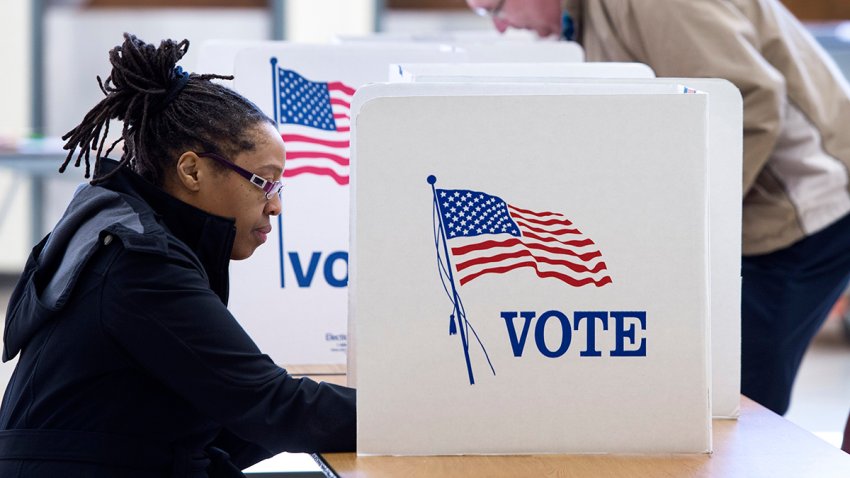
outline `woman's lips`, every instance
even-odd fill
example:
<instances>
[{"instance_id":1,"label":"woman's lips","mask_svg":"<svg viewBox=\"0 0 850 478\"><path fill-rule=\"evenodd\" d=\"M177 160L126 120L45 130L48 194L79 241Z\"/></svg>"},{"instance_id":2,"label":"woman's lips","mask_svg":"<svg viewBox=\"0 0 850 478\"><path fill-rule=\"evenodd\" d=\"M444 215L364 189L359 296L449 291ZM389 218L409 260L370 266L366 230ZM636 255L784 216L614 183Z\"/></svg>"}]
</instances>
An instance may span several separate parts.
<instances>
[{"instance_id":1,"label":"woman's lips","mask_svg":"<svg viewBox=\"0 0 850 478\"><path fill-rule=\"evenodd\" d=\"M272 226L268 225L260 228L254 229L253 233L260 243L261 244L265 243L267 239L267 235L271 232Z\"/></svg>"}]
</instances>

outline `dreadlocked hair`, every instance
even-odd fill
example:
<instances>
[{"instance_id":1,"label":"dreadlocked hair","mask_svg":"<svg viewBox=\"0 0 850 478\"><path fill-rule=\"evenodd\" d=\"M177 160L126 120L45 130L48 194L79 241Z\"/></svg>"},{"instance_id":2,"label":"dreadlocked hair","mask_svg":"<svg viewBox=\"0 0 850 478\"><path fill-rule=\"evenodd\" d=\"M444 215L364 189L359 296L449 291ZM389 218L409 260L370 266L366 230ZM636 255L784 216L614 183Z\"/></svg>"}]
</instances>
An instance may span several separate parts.
<instances>
[{"instance_id":1,"label":"dreadlocked hair","mask_svg":"<svg viewBox=\"0 0 850 478\"><path fill-rule=\"evenodd\" d=\"M162 187L165 172L185 150L200 150L230 157L257 147L250 128L262 122L274 123L253 103L226 87L209 80L216 79L230 80L234 77L211 74L190 74L184 87L174 96L173 86L180 78L175 66L188 50L189 41L163 40L158 48L125 32L123 44L110 50L109 55L112 71L104 82L97 76L98 84L105 97L87 113L81 123L63 136L68 154L58 172L63 173L76 154L75 168L85 161L85 177L90 178L90 154L96 149L93 184L101 183L125 167L129 167L151 183ZM106 174L99 175L101 162L122 139L125 147L118 167ZM122 136L102 152L112 118L123 122Z\"/></svg>"}]
</instances>

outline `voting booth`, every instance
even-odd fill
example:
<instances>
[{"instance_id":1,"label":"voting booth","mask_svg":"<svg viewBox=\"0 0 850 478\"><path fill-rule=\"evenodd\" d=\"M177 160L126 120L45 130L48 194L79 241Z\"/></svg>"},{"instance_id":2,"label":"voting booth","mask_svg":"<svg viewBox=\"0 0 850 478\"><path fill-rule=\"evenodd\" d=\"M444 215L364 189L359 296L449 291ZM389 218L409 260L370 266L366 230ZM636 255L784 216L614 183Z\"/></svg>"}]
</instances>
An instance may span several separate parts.
<instances>
[{"instance_id":1,"label":"voting booth","mask_svg":"<svg viewBox=\"0 0 850 478\"><path fill-rule=\"evenodd\" d=\"M356 89L368 83L386 81L389 65L401 63L432 63L445 64L475 61L488 51L498 52L500 58L513 61L529 57L528 49L537 49L537 58L581 61L583 55L578 45L562 42L545 43L518 41L515 49L475 40L475 54L462 47L428 42L365 42L331 45L312 45L281 42L215 42L204 46L201 63L205 70L234 74L233 88L254 102L277 122L287 149L287 160L284 177L283 209L266 246L261 248L247 261L234 262L231 266L231 290L229 307L263 351L280 364L345 364L348 344L347 319L349 176L350 101ZM280 305L269 311L268 302Z\"/></svg>"},{"instance_id":2,"label":"voting booth","mask_svg":"<svg viewBox=\"0 0 850 478\"><path fill-rule=\"evenodd\" d=\"M518 62L530 64L545 62L563 62L568 63L584 61L584 49L575 41L558 41L538 38L534 32L513 29L503 34L493 30L455 31L444 31L413 33L381 32L368 35L336 35L333 40L340 44L380 45L385 44L438 44L446 47L460 50L467 54L470 62Z\"/></svg>"},{"instance_id":3,"label":"voting booth","mask_svg":"<svg viewBox=\"0 0 850 478\"><path fill-rule=\"evenodd\" d=\"M709 95L662 82L616 88L594 84L400 84L367 86L356 93L353 107L350 323L356 345L352 358L358 392L358 454L674 453L711 451L709 292Z\"/></svg>"},{"instance_id":4,"label":"voting booth","mask_svg":"<svg viewBox=\"0 0 850 478\"><path fill-rule=\"evenodd\" d=\"M657 79L647 66L634 64L471 63L469 51L432 44L352 44L321 46L267 42L230 49L236 88L276 120L287 147L284 206L272 245L259 249L251 261L233 263L230 308L266 353L279 363L343 364L348 353L349 384L358 387L358 452L362 454L701 453L711 451L710 416L735 417L738 412L741 104L737 89L721 80ZM399 83L363 86L388 79ZM268 314L268 301L281 305Z\"/></svg>"},{"instance_id":5,"label":"voting booth","mask_svg":"<svg viewBox=\"0 0 850 478\"><path fill-rule=\"evenodd\" d=\"M654 72L648 65L637 63L606 62L578 63L548 62L530 64L520 63L407 63L390 65L388 82L447 82L451 83L482 82L508 83L513 82L549 82L553 79L576 78L593 78L604 79L627 78L655 78Z\"/></svg>"},{"instance_id":6,"label":"voting booth","mask_svg":"<svg viewBox=\"0 0 850 478\"><path fill-rule=\"evenodd\" d=\"M265 42L232 50L219 46L222 52L233 54L234 89L251 100L276 121L286 146L287 158L285 167L282 214L274 222L269 244L257 250L249 261L232 262L230 308L262 350L280 364L345 364L347 348L347 318L350 102L357 88L367 83L386 80L388 64L403 61L438 62L466 61L463 54L434 45L310 45L279 42Z\"/></svg>"},{"instance_id":7,"label":"voting booth","mask_svg":"<svg viewBox=\"0 0 850 478\"><path fill-rule=\"evenodd\" d=\"M647 65L630 63L538 64L531 66L513 63L481 64L451 64L407 64L390 66L390 81L396 82L487 83L499 82L556 83L581 83L580 77L600 78L594 81L612 92L625 88L644 87L665 83L671 86L686 85L693 90L709 94L709 213L710 232L709 243L710 271L710 304L712 383L712 410L714 418L736 418L739 413L740 381L740 321L741 299L740 277L741 237L742 157L743 153L742 118L743 106L740 91L727 80L694 78L669 78L650 80L654 75Z\"/></svg>"},{"instance_id":8,"label":"voting booth","mask_svg":"<svg viewBox=\"0 0 850 478\"><path fill-rule=\"evenodd\" d=\"M532 63L557 61L564 62L584 62L584 51L576 42L560 42L548 41L522 42L514 41L506 42L454 41L451 45L469 55L470 61L479 62L515 62Z\"/></svg>"}]
</instances>

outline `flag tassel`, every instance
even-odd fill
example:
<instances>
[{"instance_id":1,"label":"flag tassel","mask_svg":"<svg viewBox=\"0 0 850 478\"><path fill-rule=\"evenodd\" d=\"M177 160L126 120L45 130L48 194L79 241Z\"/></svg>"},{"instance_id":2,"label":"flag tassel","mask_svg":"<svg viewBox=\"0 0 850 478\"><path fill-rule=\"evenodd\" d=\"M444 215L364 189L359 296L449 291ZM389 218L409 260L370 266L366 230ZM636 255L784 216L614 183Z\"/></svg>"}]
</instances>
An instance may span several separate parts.
<instances>
[{"instance_id":1,"label":"flag tassel","mask_svg":"<svg viewBox=\"0 0 850 478\"><path fill-rule=\"evenodd\" d=\"M457 333L457 329L454 315L450 315L449 335L456 335Z\"/></svg>"}]
</instances>

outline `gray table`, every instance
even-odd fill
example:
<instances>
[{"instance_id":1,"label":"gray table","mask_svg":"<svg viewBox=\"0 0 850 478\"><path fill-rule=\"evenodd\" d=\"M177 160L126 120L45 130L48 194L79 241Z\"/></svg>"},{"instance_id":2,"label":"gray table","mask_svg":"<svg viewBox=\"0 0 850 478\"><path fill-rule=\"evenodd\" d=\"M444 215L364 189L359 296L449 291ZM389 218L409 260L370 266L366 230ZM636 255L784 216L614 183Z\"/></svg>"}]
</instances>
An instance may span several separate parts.
<instances>
[{"instance_id":1,"label":"gray table","mask_svg":"<svg viewBox=\"0 0 850 478\"><path fill-rule=\"evenodd\" d=\"M30 203L32 207L32 220L30 229L31 243L35 244L47 233L44 226L45 210L44 198L46 181L50 179L77 179L82 180L81 175L73 174L65 176L59 173L58 170L67 153L61 150L44 150L29 152L0 152L0 168L10 170L30 178L31 182ZM19 182L8 191L0 192L0 226L4 222Z\"/></svg>"}]
</instances>

